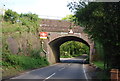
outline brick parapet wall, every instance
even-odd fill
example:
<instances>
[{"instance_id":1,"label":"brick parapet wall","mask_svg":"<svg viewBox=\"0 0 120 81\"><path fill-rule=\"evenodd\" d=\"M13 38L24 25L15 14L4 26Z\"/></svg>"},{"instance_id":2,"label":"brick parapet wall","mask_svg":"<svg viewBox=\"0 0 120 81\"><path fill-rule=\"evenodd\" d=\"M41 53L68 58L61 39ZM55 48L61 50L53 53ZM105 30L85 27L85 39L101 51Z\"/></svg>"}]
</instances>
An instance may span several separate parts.
<instances>
[{"instance_id":1,"label":"brick parapet wall","mask_svg":"<svg viewBox=\"0 0 120 81\"><path fill-rule=\"evenodd\" d=\"M71 26L73 31L73 32L78 33L82 32L83 30L84 29L79 26L76 26L72 23L67 21L59 20L53 20L47 19L43 19L39 22L41 23L40 26L42 30L42 31L53 32L68 32Z\"/></svg>"}]
</instances>

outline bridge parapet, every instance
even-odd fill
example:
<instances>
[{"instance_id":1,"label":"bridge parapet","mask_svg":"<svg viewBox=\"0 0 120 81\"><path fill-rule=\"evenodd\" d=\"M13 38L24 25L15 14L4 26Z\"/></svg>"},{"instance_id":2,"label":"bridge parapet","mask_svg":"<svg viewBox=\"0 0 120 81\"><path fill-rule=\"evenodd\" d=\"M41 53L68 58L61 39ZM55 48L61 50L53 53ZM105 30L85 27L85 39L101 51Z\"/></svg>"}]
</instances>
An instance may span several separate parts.
<instances>
[{"instance_id":1,"label":"bridge parapet","mask_svg":"<svg viewBox=\"0 0 120 81\"><path fill-rule=\"evenodd\" d=\"M79 33L83 31L83 28L79 26L77 26L74 24L70 22L62 20L56 20L46 19L42 19L40 23L41 23L40 25L40 29L41 27L42 31L51 32L68 32L71 27L72 27L72 29L75 33Z\"/></svg>"}]
</instances>

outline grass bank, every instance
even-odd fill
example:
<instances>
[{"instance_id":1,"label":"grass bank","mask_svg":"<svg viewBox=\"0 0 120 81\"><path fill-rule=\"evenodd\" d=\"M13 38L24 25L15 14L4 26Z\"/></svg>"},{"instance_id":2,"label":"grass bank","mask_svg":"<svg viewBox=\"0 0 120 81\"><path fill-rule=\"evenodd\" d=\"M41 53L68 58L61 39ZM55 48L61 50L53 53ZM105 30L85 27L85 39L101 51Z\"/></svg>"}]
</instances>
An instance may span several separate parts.
<instances>
[{"instance_id":1,"label":"grass bank","mask_svg":"<svg viewBox=\"0 0 120 81\"><path fill-rule=\"evenodd\" d=\"M19 73L24 72L24 71L38 68L46 66L50 65L49 64L45 57L35 56L37 57L33 56L35 57L30 56L18 55L6 53L4 53L2 57L3 57L2 60L2 64L1 62L2 66L2 75L3 79L5 77L13 76Z\"/></svg>"},{"instance_id":2,"label":"grass bank","mask_svg":"<svg viewBox=\"0 0 120 81\"><path fill-rule=\"evenodd\" d=\"M94 61L93 64L94 64L99 68L101 69L96 70L96 77L99 79L108 79L109 81L110 77L110 72L106 70L104 70L104 62L102 61Z\"/></svg>"},{"instance_id":3,"label":"grass bank","mask_svg":"<svg viewBox=\"0 0 120 81\"><path fill-rule=\"evenodd\" d=\"M101 69L104 70L104 62L100 61L94 61L93 64L94 64Z\"/></svg>"}]
</instances>

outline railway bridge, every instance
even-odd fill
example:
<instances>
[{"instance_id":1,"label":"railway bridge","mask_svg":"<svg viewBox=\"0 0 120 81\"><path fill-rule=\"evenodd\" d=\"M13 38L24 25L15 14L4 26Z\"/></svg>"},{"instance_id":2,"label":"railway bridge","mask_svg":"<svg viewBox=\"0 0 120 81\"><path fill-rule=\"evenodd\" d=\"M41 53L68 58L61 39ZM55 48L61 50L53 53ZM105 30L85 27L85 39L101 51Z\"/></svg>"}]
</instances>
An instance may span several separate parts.
<instances>
[{"instance_id":1,"label":"railway bridge","mask_svg":"<svg viewBox=\"0 0 120 81\"><path fill-rule=\"evenodd\" d=\"M94 42L90 39L89 38L87 34L83 32L83 28L79 26L77 26L74 24L70 22L62 20L54 20L46 19L42 19L41 22L40 27L42 31L43 32L47 32L48 36L47 39L41 39L42 46L46 55L47 58L50 63L55 63L60 61L60 46L64 43L68 41L76 41L81 42L85 44L90 48L90 52L89 57L91 63L92 59L92 58L94 54L93 55L94 51Z\"/></svg>"}]
</instances>

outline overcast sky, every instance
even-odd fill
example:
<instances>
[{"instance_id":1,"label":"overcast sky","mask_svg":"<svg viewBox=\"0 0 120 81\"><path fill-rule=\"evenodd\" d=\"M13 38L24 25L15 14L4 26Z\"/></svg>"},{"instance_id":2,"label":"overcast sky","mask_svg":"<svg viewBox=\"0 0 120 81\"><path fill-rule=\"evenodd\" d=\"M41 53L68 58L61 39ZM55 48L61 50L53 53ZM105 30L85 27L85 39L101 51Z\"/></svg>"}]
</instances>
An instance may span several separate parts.
<instances>
[{"instance_id":1,"label":"overcast sky","mask_svg":"<svg viewBox=\"0 0 120 81\"><path fill-rule=\"evenodd\" d=\"M51 18L55 19L53 18L59 19L65 17L67 15L72 14L67 6L67 4L71 1L73 0L0 0L0 5L4 5L5 3L5 7L3 8L8 9L12 9L12 10L17 12L20 13L27 13L29 12L34 13L40 16L41 17L46 17L47 15L47 18Z\"/></svg>"}]
</instances>

